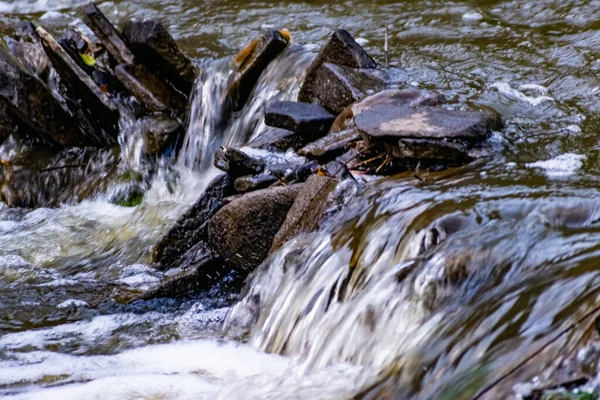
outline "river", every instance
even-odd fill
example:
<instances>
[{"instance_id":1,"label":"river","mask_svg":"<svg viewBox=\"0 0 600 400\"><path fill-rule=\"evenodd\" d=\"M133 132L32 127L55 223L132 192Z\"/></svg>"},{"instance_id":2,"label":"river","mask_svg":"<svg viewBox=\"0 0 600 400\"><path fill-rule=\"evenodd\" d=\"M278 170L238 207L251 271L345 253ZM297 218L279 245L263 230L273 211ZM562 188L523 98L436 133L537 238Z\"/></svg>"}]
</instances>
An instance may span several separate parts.
<instances>
[{"instance_id":1,"label":"river","mask_svg":"<svg viewBox=\"0 0 600 400\"><path fill-rule=\"evenodd\" d=\"M201 66L182 154L176 165L159 169L140 206L127 208L110 203L111 190L75 205L33 210L0 207L0 395L21 399L336 399L378 396L381 385L395 399L470 399L595 307L600 287L600 190L598 152L600 145L600 0L388 1L379 0L258 2L223 0L115 0L100 3L102 9L115 25L131 19L158 18L165 23L183 50ZM180 301L158 300L128 304L125 299L157 283L164 275L149 265L152 246L201 193L213 175L211 155L219 145L242 145L264 129L261 111L271 98L295 99L305 70L331 30L341 27L350 31L373 57L383 62L384 27L390 31L389 61L395 86L437 90L451 102L486 105L501 113L507 126L488 140L478 161L463 167L437 172L407 173L369 184L364 191L340 195L348 205L314 233L294 239L252 274L241 295L224 295L226 282L207 293ZM296 45L267 69L245 110L226 128L214 120L231 58L265 27L287 27ZM86 2L75 0L0 0L0 32L9 36L21 20L34 20L53 33L70 26L85 29L76 8ZM582 340L591 332L589 320L564 335L482 398L520 398L523 384L532 381L561 356L583 350ZM132 139L122 130L123 161L141 170ZM258 320L248 324L256 298L261 298ZM432 230L445 241L428 248ZM600 384L599 372L593 369L591 386ZM2 157L15 150L8 144L0 147Z\"/></svg>"}]
</instances>

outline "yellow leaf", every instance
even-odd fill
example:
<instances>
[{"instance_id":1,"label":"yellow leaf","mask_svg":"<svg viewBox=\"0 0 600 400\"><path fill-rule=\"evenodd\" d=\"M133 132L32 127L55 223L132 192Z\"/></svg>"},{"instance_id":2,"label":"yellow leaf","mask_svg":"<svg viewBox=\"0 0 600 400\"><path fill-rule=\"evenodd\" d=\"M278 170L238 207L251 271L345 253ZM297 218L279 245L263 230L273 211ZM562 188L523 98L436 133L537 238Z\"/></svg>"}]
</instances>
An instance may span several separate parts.
<instances>
[{"instance_id":1,"label":"yellow leaf","mask_svg":"<svg viewBox=\"0 0 600 400\"><path fill-rule=\"evenodd\" d=\"M84 63L89 66L92 67L96 66L97 63L95 58L86 54L81 54L81 57Z\"/></svg>"}]
</instances>

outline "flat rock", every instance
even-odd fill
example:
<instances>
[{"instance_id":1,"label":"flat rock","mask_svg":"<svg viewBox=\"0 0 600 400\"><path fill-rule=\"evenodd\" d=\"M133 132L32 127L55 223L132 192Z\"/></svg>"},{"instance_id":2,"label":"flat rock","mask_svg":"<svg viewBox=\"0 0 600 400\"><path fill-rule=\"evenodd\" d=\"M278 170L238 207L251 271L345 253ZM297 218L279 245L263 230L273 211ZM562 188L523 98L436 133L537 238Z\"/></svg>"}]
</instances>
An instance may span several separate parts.
<instances>
[{"instance_id":1,"label":"flat rock","mask_svg":"<svg viewBox=\"0 0 600 400\"><path fill-rule=\"evenodd\" d=\"M302 185L291 185L281 187L271 188L255 191L237 198L222 208L212 219L209 225L209 244L224 260L241 269L247 271L253 270L265 260L273 243L275 236L281 227L300 190Z\"/></svg>"},{"instance_id":2,"label":"flat rock","mask_svg":"<svg viewBox=\"0 0 600 400\"><path fill-rule=\"evenodd\" d=\"M392 147L392 155L397 158L438 161L462 164L472 161L472 157L468 155L466 144L442 140L422 139L400 139L397 145Z\"/></svg>"},{"instance_id":3,"label":"flat rock","mask_svg":"<svg viewBox=\"0 0 600 400\"><path fill-rule=\"evenodd\" d=\"M253 41L235 57L234 64L237 69L233 76L232 80L227 92L228 98L231 103L232 111L240 111L249 99L250 95L262 73L270 63L274 59L286 48L289 42L289 32L272 30L266 32L259 38Z\"/></svg>"},{"instance_id":4,"label":"flat rock","mask_svg":"<svg viewBox=\"0 0 600 400\"><path fill-rule=\"evenodd\" d=\"M337 186L338 180L327 176L312 175L303 185L295 201L287 215L286 219L274 238L270 253L272 253L279 249L283 244L293 237L301 233L306 233L317 229L319 221L325 210L327 200L329 195Z\"/></svg>"},{"instance_id":5,"label":"flat rock","mask_svg":"<svg viewBox=\"0 0 600 400\"><path fill-rule=\"evenodd\" d=\"M278 101L269 104L265 112L265 121L266 125L278 128L286 129L294 132L299 135L306 136L312 141L323 136L328 132L336 117L318 104L303 103L288 101Z\"/></svg>"},{"instance_id":6,"label":"flat rock","mask_svg":"<svg viewBox=\"0 0 600 400\"><path fill-rule=\"evenodd\" d=\"M288 149L298 150L306 144L306 139L292 131L285 129L271 127L267 127L261 134L250 142L249 146L261 149L272 150L277 150L284 151Z\"/></svg>"},{"instance_id":7,"label":"flat rock","mask_svg":"<svg viewBox=\"0 0 600 400\"><path fill-rule=\"evenodd\" d=\"M302 86L298 99L301 102L320 104L329 111L336 115L340 114L344 109L353 103L369 95L387 88L386 82L369 70L361 69L355 69L328 63L323 63L315 70L308 74Z\"/></svg>"},{"instance_id":8,"label":"flat rock","mask_svg":"<svg viewBox=\"0 0 600 400\"><path fill-rule=\"evenodd\" d=\"M74 122L72 117L52 94L45 84L35 76L14 57L4 50L0 48L0 94L11 107L19 119L35 130L37 137L61 147L69 147L93 145L94 141L84 134Z\"/></svg>"},{"instance_id":9,"label":"flat rock","mask_svg":"<svg viewBox=\"0 0 600 400\"><path fill-rule=\"evenodd\" d=\"M189 250L200 242L207 240L207 229L209 220L221 207L223 203L223 198L233 194L233 183L230 177L226 174L222 174L215 178L196 202L189 211L186 212L157 244L154 248L152 258L153 262L157 264L159 268L165 270L171 268Z\"/></svg>"},{"instance_id":10,"label":"flat rock","mask_svg":"<svg viewBox=\"0 0 600 400\"><path fill-rule=\"evenodd\" d=\"M117 78L126 89L150 112L162 112L167 113L175 111L183 111L187 106L187 100L184 96L143 65L121 64L116 67L114 71Z\"/></svg>"},{"instance_id":11,"label":"flat rock","mask_svg":"<svg viewBox=\"0 0 600 400\"><path fill-rule=\"evenodd\" d=\"M299 155L311 158L321 158L330 155L337 155L341 152L351 143L361 139L360 133L354 129L347 129L347 130L331 133L309 144L298 151Z\"/></svg>"},{"instance_id":12,"label":"flat rock","mask_svg":"<svg viewBox=\"0 0 600 400\"><path fill-rule=\"evenodd\" d=\"M186 96L189 96L193 87L196 77L196 70L194 66L187 56L182 52L164 25L157 21L151 20L144 21L130 21L124 28L122 34L129 44L135 55L137 62L153 69L153 71L166 80Z\"/></svg>"},{"instance_id":13,"label":"flat rock","mask_svg":"<svg viewBox=\"0 0 600 400\"><path fill-rule=\"evenodd\" d=\"M135 56L122 36L115 28L106 17L98 8L95 4L90 2L90 3L82 7L83 19L86 24L94 33L117 63L122 64L133 64L135 61Z\"/></svg>"},{"instance_id":14,"label":"flat rock","mask_svg":"<svg viewBox=\"0 0 600 400\"><path fill-rule=\"evenodd\" d=\"M357 129L368 136L376 138L390 137L399 138L424 138L439 139L462 140L470 142L479 142L486 139L492 130L500 129L502 125L500 117L495 112L449 110L439 107L415 107L393 104L381 104L364 111L354 118Z\"/></svg>"},{"instance_id":15,"label":"flat rock","mask_svg":"<svg viewBox=\"0 0 600 400\"><path fill-rule=\"evenodd\" d=\"M36 30L41 38L44 49L58 73L62 78L61 83L66 89L67 104L74 113L87 134L97 146L108 146L117 143L119 131L119 121L120 115L116 106L113 102L73 60L61 46L41 27Z\"/></svg>"}]
</instances>

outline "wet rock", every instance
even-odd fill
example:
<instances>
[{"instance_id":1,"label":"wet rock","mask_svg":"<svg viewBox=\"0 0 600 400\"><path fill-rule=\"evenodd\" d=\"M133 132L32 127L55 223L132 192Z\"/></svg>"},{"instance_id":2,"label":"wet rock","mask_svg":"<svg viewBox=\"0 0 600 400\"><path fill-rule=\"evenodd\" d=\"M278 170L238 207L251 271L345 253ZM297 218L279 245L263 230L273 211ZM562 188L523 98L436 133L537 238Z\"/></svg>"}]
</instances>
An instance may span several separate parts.
<instances>
[{"instance_id":1,"label":"wet rock","mask_svg":"<svg viewBox=\"0 0 600 400\"><path fill-rule=\"evenodd\" d=\"M164 281L156 288L149 291L141 297L145 300L150 300L158 298L178 298L193 293L209 290L225 276L230 272L230 268L228 268L221 258L212 252L205 242L202 241L188 251L180 261L181 267L177 269L175 274L173 274Z\"/></svg>"},{"instance_id":2,"label":"wet rock","mask_svg":"<svg viewBox=\"0 0 600 400\"><path fill-rule=\"evenodd\" d=\"M86 24L93 32L116 62L120 64L133 64L135 60L134 55L122 36L108 20L105 15L101 12L95 4L89 3L81 8L83 15L83 19Z\"/></svg>"},{"instance_id":3,"label":"wet rock","mask_svg":"<svg viewBox=\"0 0 600 400\"><path fill-rule=\"evenodd\" d=\"M169 32L160 22L152 20L144 21L131 21L123 28L123 36L127 41L131 47L138 63L152 68L155 73L167 81L186 96L190 95L196 76L196 70L192 63L179 48Z\"/></svg>"},{"instance_id":4,"label":"wet rock","mask_svg":"<svg viewBox=\"0 0 600 400\"><path fill-rule=\"evenodd\" d=\"M374 138L392 137L397 138L441 139L456 140L462 140L468 142L479 142L485 140L492 131L502 128L501 118L495 113L484 111L464 111L450 110L439 107L421 107L415 108L411 106L382 104L371 108L362 112L354 118L355 125L364 135Z\"/></svg>"},{"instance_id":5,"label":"wet rock","mask_svg":"<svg viewBox=\"0 0 600 400\"><path fill-rule=\"evenodd\" d=\"M289 130L278 128L269 127L256 138L249 143L249 146L261 149L272 150L277 150L284 151L290 149L297 150L303 147L306 143L306 139L300 135L298 135L294 132Z\"/></svg>"},{"instance_id":6,"label":"wet rock","mask_svg":"<svg viewBox=\"0 0 600 400\"><path fill-rule=\"evenodd\" d=\"M35 130L36 137L59 146L70 147L78 146L93 145L94 141L84 134L74 122L71 116L61 105L59 101L55 98L47 87L15 58L4 50L0 49L0 94L10 106L15 115L28 126Z\"/></svg>"},{"instance_id":7,"label":"wet rock","mask_svg":"<svg viewBox=\"0 0 600 400\"><path fill-rule=\"evenodd\" d=\"M130 93L150 112L161 112L168 113L174 110L183 111L187 106L186 98L182 94L166 83L144 66L140 65L123 64L115 67L115 74L117 78Z\"/></svg>"},{"instance_id":8,"label":"wet rock","mask_svg":"<svg viewBox=\"0 0 600 400\"><path fill-rule=\"evenodd\" d=\"M307 76L300 92L298 100L301 102L316 103L320 104L328 110L336 115L342 112L346 107L370 94L386 89L387 85L385 81L375 74L367 70L354 69L325 62Z\"/></svg>"},{"instance_id":9,"label":"wet rock","mask_svg":"<svg viewBox=\"0 0 600 400\"><path fill-rule=\"evenodd\" d=\"M21 138L39 138L39 133L18 116L18 111L16 111L10 102L4 97L0 96L0 144L2 144L6 139L12 135L15 135ZM52 147L53 143L47 143L45 147Z\"/></svg>"},{"instance_id":10,"label":"wet rock","mask_svg":"<svg viewBox=\"0 0 600 400\"><path fill-rule=\"evenodd\" d=\"M253 270L266 258L271 247L275 236L281 227L300 190L301 185L292 185L283 187L271 188L252 192L236 199L222 208L212 219L209 226L209 244L223 259L235 266L247 271Z\"/></svg>"},{"instance_id":11,"label":"wet rock","mask_svg":"<svg viewBox=\"0 0 600 400\"><path fill-rule=\"evenodd\" d=\"M153 262L157 264L159 268L165 270L170 268L177 263L182 256L189 250L200 242L207 240L207 230L209 219L221 208L224 197L229 196L233 194L233 183L230 177L223 173L211 182L206 190L189 211L185 213L159 242L154 249L152 257Z\"/></svg>"},{"instance_id":12,"label":"wet rock","mask_svg":"<svg viewBox=\"0 0 600 400\"><path fill-rule=\"evenodd\" d=\"M17 58L25 65L36 75L42 79L46 79L49 71L50 62L42 46L40 38L36 31L36 27L30 22L24 22L15 33L15 39L8 38L6 39L8 47L12 54Z\"/></svg>"},{"instance_id":13,"label":"wet rock","mask_svg":"<svg viewBox=\"0 0 600 400\"><path fill-rule=\"evenodd\" d=\"M314 140L323 136L328 132L336 117L330 113L324 108L317 104L302 103L289 101L278 101L270 104L265 111L265 121L266 125L278 128L286 129L294 132L299 135L307 137L307 140Z\"/></svg>"},{"instance_id":14,"label":"wet rock","mask_svg":"<svg viewBox=\"0 0 600 400\"><path fill-rule=\"evenodd\" d=\"M361 139L360 133L354 129L347 129L347 130L331 133L320 139L307 145L298 151L298 154L304 156L311 158L326 158L330 156L334 157L338 155L351 143Z\"/></svg>"},{"instance_id":15,"label":"wet rock","mask_svg":"<svg viewBox=\"0 0 600 400\"><path fill-rule=\"evenodd\" d=\"M251 44L240 52L234 59L234 64L237 69L233 77L227 92L233 111L240 111L246 103L260 76L272 60L276 58L287 46L289 42L289 33L286 31L277 31L273 30L264 33L259 39L255 39Z\"/></svg>"},{"instance_id":16,"label":"wet rock","mask_svg":"<svg viewBox=\"0 0 600 400\"><path fill-rule=\"evenodd\" d=\"M464 164L472 161L472 157L469 156L467 147L464 143L460 143L442 140L424 139L400 139L396 146L391 146L391 152L393 157L403 159L440 161L444 162Z\"/></svg>"},{"instance_id":17,"label":"wet rock","mask_svg":"<svg viewBox=\"0 0 600 400\"><path fill-rule=\"evenodd\" d=\"M147 154L152 156L161 154L169 148L176 146L181 136L184 132L182 125L176 120L162 114L145 117L141 122L143 127L142 136L144 140L146 153Z\"/></svg>"},{"instance_id":18,"label":"wet rock","mask_svg":"<svg viewBox=\"0 0 600 400\"><path fill-rule=\"evenodd\" d=\"M59 44L42 28L38 28L37 31L41 38L45 50L55 68L62 78L61 83L66 89L66 96L67 104L74 113L87 134L95 145L100 146L116 144L119 131L119 112L116 106L111 100L73 60Z\"/></svg>"},{"instance_id":19,"label":"wet rock","mask_svg":"<svg viewBox=\"0 0 600 400\"><path fill-rule=\"evenodd\" d=\"M293 237L301 233L309 232L317 229L319 221L325 210L327 200L329 195L337 186L338 180L327 176L312 175L303 185L282 226L274 238L270 253L272 253L279 249L283 244Z\"/></svg>"},{"instance_id":20,"label":"wet rock","mask_svg":"<svg viewBox=\"0 0 600 400\"><path fill-rule=\"evenodd\" d=\"M338 29L333 32L325 45L321 48L319 53L311 68L316 69L317 65L327 62L351 68L361 68L363 69L376 68L377 64L359 44L354 39L348 31L342 29Z\"/></svg>"},{"instance_id":21,"label":"wet rock","mask_svg":"<svg viewBox=\"0 0 600 400\"><path fill-rule=\"evenodd\" d=\"M232 148L223 148L215 154L214 166L234 177L259 174L265 170L267 163L264 159L251 155L244 151Z\"/></svg>"},{"instance_id":22,"label":"wet rock","mask_svg":"<svg viewBox=\"0 0 600 400\"><path fill-rule=\"evenodd\" d=\"M269 173L264 173L254 176L248 176L240 177L235 180L234 187L237 192L242 193L259 189L265 188L278 181L279 178Z\"/></svg>"},{"instance_id":23,"label":"wet rock","mask_svg":"<svg viewBox=\"0 0 600 400\"><path fill-rule=\"evenodd\" d=\"M67 28L64 32L61 38L57 41L63 49L71 58L74 63L87 74L90 75L94 71L94 67L86 64L82 58L81 54L85 54L88 52L89 48L88 42L84 39L81 33L71 28ZM49 54L49 56L52 61L52 57Z\"/></svg>"}]
</instances>

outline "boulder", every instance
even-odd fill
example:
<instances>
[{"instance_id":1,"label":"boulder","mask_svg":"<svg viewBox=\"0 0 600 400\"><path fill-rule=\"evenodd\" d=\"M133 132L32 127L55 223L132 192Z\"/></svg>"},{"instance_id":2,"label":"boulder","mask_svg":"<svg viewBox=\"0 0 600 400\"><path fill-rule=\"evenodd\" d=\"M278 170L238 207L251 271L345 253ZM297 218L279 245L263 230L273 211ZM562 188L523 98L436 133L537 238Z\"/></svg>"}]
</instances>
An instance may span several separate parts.
<instances>
[{"instance_id":1,"label":"boulder","mask_svg":"<svg viewBox=\"0 0 600 400\"><path fill-rule=\"evenodd\" d=\"M122 64L115 68L115 74L117 78L126 89L150 112L157 112L170 113L175 110L181 112L187 108L187 100L181 93L165 82L158 76L142 65Z\"/></svg>"},{"instance_id":2,"label":"boulder","mask_svg":"<svg viewBox=\"0 0 600 400\"><path fill-rule=\"evenodd\" d=\"M215 178L188 212L186 212L157 244L154 248L152 258L153 262L157 264L160 269L165 270L173 267L187 251L202 241L207 241L207 229L210 218L221 208L224 197L233 194L233 183L230 177L226 174L222 174Z\"/></svg>"},{"instance_id":3,"label":"boulder","mask_svg":"<svg viewBox=\"0 0 600 400\"><path fill-rule=\"evenodd\" d=\"M321 217L325 211L327 199L330 193L335 190L338 183L337 179L326 176L312 175L303 185L283 224L274 239L269 253L272 253L279 249L283 244L296 235L316 230Z\"/></svg>"},{"instance_id":4,"label":"boulder","mask_svg":"<svg viewBox=\"0 0 600 400\"><path fill-rule=\"evenodd\" d=\"M328 110L336 115L340 114L346 107L370 94L383 90L387 87L386 82L380 77L368 70L363 70L350 68L329 63L324 63L306 77L298 98L299 102L316 103L320 104Z\"/></svg>"},{"instance_id":5,"label":"boulder","mask_svg":"<svg viewBox=\"0 0 600 400\"><path fill-rule=\"evenodd\" d=\"M351 143L361 139L360 133L354 129L347 129L347 130L331 133L316 141L309 144L298 151L298 154L304 156L311 158L330 158L339 155Z\"/></svg>"},{"instance_id":6,"label":"boulder","mask_svg":"<svg viewBox=\"0 0 600 400\"><path fill-rule=\"evenodd\" d=\"M184 132L182 125L178 121L163 114L158 114L143 118L141 121L142 127L142 135L145 145L145 153L152 156L161 154L169 148L177 145L179 139Z\"/></svg>"},{"instance_id":7,"label":"boulder","mask_svg":"<svg viewBox=\"0 0 600 400\"><path fill-rule=\"evenodd\" d=\"M192 63L188 58L180 49L168 31L160 22L152 20L144 21L130 21L123 29L123 36L127 41L131 47L138 63L152 68L155 73L167 81L186 96L190 96L196 77L196 69Z\"/></svg>"},{"instance_id":8,"label":"boulder","mask_svg":"<svg viewBox=\"0 0 600 400\"><path fill-rule=\"evenodd\" d=\"M15 33L14 39L8 37L6 40L8 47L12 54L26 66L36 75L42 79L46 78L49 72L50 62L42 46L40 38L36 31L36 27L30 22L24 22Z\"/></svg>"},{"instance_id":9,"label":"boulder","mask_svg":"<svg viewBox=\"0 0 600 400\"><path fill-rule=\"evenodd\" d=\"M227 91L227 95L233 111L240 111L249 99L250 95L262 73L270 63L274 59L286 48L289 42L289 32L283 30L279 31L273 30L264 33L259 39L255 39L252 43L241 51L234 59L234 66L237 68L233 75L231 82Z\"/></svg>"},{"instance_id":10,"label":"boulder","mask_svg":"<svg viewBox=\"0 0 600 400\"><path fill-rule=\"evenodd\" d=\"M74 122L72 117L62 106L43 82L36 77L14 57L4 50L0 48L0 97L3 97L5 102L10 105L14 114L35 132L36 138L40 138L44 141L52 143L57 146L68 147L92 145L96 143L90 137L86 136Z\"/></svg>"},{"instance_id":11,"label":"boulder","mask_svg":"<svg viewBox=\"0 0 600 400\"><path fill-rule=\"evenodd\" d=\"M119 132L119 121L120 115L116 106L113 102L73 60L62 47L41 27L36 30L41 38L44 48L54 67L62 78L61 83L66 89L66 98L68 106L78 119L91 141L98 146L105 146L116 144Z\"/></svg>"},{"instance_id":12,"label":"boulder","mask_svg":"<svg viewBox=\"0 0 600 400\"><path fill-rule=\"evenodd\" d=\"M109 21L103 13L98 8L95 4L90 2L90 3L82 7L83 19L86 24L94 33L104 46L113 59L119 64L133 64L135 60L134 54L122 36Z\"/></svg>"},{"instance_id":13,"label":"boulder","mask_svg":"<svg viewBox=\"0 0 600 400\"><path fill-rule=\"evenodd\" d=\"M302 103L289 101L278 101L270 104L265 111L265 121L266 125L289 130L299 135L307 137L307 140L314 140L323 136L328 132L336 117L330 113L324 108L317 104Z\"/></svg>"},{"instance_id":14,"label":"boulder","mask_svg":"<svg viewBox=\"0 0 600 400\"><path fill-rule=\"evenodd\" d=\"M473 143L485 140L492 130L502 129L502 121L497 113L489 111L468 111L450 110L439 107L414 107L398 104L381 104L362 112L354 118L357 129L369 137L376 138L392 137L397 138L409 138L459 140Z\"/></svg>"},{"instance_id":15,"label":"boulder","mask_svg":"<svg viewBox=\"0 0 600 400\"><path fill-rule=\"evenodd\" d=\"M300 190L303 185L291 185L280 187L264 189L247 194L234 200L225 206L212 218L208 229L210 246L225 260L235 266L245 271L252 271L265 260L273 243L275 236L281 227Z\"/></svg>"}]
</instances>

